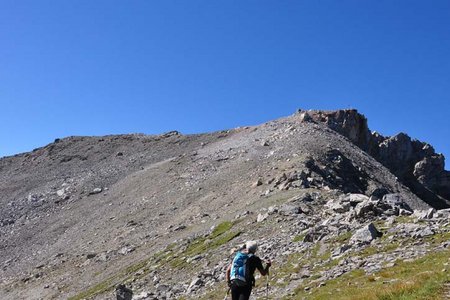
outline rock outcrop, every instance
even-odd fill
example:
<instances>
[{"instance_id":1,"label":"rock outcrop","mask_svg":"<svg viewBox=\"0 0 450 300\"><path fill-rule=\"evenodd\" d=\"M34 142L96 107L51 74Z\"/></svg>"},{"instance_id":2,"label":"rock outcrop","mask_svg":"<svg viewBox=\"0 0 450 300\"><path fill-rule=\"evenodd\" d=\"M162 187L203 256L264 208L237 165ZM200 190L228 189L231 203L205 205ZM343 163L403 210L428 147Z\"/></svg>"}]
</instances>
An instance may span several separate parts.
<instances>
[{"instance_id":1,"label":"rock outcrop","mask_svg":"<svg viewBox=\"0 0 450 300\"><path fill-rule=\"evenodd\" d=\"M399 181L406 185L418 196L435 208L445 208L450 207L450 172L445 170L444 156L435 152L434 148L430 144L413 139L403 132L391 137L385 137L374 131L369 130L367 119L355 109L348 110L328 111L299 111L300 120L307 122L316 122L325 124L333 130L345 136L352 142L377 160L385 166L394 174L398 177Z\"/></svg>"}]
</instances>

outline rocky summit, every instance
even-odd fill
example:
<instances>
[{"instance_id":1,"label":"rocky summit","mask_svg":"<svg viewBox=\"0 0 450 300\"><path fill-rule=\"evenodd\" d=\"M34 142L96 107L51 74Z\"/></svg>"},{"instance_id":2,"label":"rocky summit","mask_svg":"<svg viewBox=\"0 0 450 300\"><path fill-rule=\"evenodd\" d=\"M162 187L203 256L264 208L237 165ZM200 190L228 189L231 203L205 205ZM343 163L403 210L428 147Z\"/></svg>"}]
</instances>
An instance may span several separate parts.
<instances>
[{"instance_id":1,"label":"rocky summit","mask_svg":"<svg viewBox=\"0 0 450 300\"><path fill-rule=\"evenodd\" d=\"M431 145L411 138L403 132L390 138L369 130L367 119L355 110L321 111L300 110L293 115L263 124L204 134L184 135L175 131L159 135L132 134L97 137L66 137L30 152L0 159L0 299L224 299L227 295L225 271L236 250L247 240L257 240L259 244L258 256L274 261L268 278L257 277L252 299L450 299L450 205L450 172L444 170L444 155L436 153Z\"/></svg>"}]
</instances>

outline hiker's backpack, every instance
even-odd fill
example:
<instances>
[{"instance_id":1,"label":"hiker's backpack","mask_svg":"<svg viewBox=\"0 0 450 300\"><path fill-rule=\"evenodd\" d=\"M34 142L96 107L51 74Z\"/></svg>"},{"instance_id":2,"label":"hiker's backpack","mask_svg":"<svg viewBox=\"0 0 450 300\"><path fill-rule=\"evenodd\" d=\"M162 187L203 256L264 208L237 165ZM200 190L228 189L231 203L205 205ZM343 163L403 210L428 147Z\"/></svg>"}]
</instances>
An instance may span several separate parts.
<instances>
[{"instance_id":1,"label":"hiker's backpack","mask_svg":"<svg viewBox=\"0 0 450 300\"><path fill-rule=\"evenodd\" d=\"M234 258L232 264L232 266L230 274L230 279L233 280L237 280L243 283L247 284L251 284L250 279L250 274L246 274L248 273L247 260L254 255L250 253L246 253L238 252Z\"/></svg>"}]
</instances>

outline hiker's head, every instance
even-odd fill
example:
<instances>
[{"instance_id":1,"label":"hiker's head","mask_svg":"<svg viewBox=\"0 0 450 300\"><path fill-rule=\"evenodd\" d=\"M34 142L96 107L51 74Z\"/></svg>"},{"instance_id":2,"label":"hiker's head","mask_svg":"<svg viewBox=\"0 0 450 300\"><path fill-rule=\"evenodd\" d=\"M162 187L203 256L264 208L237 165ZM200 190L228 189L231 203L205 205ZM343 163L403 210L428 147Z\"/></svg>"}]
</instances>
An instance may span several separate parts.
<instances>
[{"instance_id":1,"label":"hiker's head","mask_svg":"<svg viewBox=\"0 0 450 300\"><path fill-rule=\"evenodd\" d=\"M246 248L249 253L255 253L257 249L257 242L255 241L247 241L245 244Z\"/></svg>"}]
</instances>

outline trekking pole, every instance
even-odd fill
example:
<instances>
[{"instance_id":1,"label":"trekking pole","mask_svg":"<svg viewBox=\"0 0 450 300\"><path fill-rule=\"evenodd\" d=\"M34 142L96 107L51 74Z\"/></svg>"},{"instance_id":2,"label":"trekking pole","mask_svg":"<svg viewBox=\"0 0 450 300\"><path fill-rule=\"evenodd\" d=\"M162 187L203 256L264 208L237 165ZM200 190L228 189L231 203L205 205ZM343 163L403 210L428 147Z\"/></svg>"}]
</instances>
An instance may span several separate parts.
<instances>
[{"instance_id":1,"label":"trekking pole","mask_svg":"<svg viewBox=\"0 0 450 300\"><path fill-rule=\"evenodd\" d=\"M269 279L270 275L268 271L267 275L266 284L266 300L268 299L269 282Z\"/></svg>"}]
</instances>

